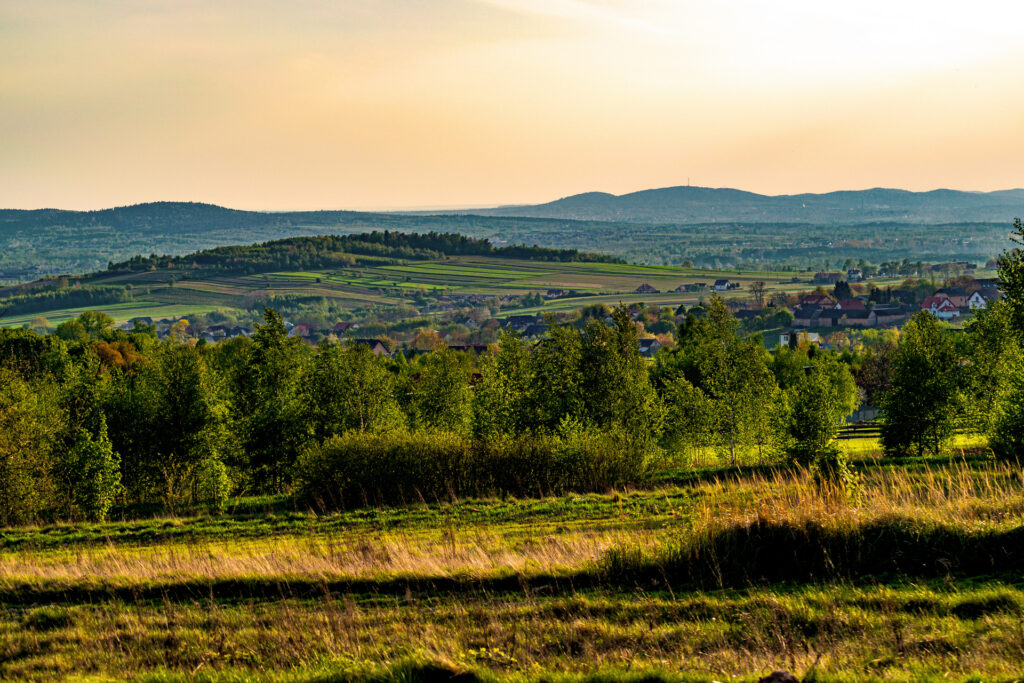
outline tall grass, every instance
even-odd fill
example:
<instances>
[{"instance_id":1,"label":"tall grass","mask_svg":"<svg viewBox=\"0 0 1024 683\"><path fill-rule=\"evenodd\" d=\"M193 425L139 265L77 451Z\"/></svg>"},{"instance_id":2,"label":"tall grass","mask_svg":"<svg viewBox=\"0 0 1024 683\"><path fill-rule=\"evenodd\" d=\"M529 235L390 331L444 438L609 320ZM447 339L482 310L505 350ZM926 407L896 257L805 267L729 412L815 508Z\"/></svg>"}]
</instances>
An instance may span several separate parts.
<instances>
[{"instance_id":1,"label":"tall grass","mask_svg":"<svg viewBox=\"0 0 1024 683\"><path fill-rule=\"evenodd\" d=\"M978 468L959 464L913 472L903 469L875 470L854 495L818 483L810 472L801 471L794 477L778 474L749 481L749 496L736 497L728 484L710 483L690 528L660 545L613 548L602 558L601 569L613 581L672 581L683 586L712 587L741 587L764 582L852 579L868 576L964 576L1013 572L1024 562L1024 490L1020 465L994 464Z\"/></svg>"},{"instance_id":2,"label":"tall grass","mask_svg":"<svg viewBox=\"0 0 1024 683\"><path fill-rule=\"evenodd\" d=\"M847 497L819 486L811 472L756 470L695 479L687 487L526 500L492 499L338 512L289 518L286 534L270 535L273 519L241 516L219 536L198 531L217 520L173 520L175 535L141 540L131 524L96 525L92 535L110 533L106 546L85 538L57 544L43 541L59 528L24 529L25 541L0 553L0 677L33 680L82 676L162 680L541 681L693 680L755 680L772 669L785 668L818 681L1012 680L1024 667L1024 596L1018 584L1024 546L1024 474L1018 466L975 461L865 467L857 496ZM243 539L246 524L269 535Z\"/></svg>"}]
</instances>

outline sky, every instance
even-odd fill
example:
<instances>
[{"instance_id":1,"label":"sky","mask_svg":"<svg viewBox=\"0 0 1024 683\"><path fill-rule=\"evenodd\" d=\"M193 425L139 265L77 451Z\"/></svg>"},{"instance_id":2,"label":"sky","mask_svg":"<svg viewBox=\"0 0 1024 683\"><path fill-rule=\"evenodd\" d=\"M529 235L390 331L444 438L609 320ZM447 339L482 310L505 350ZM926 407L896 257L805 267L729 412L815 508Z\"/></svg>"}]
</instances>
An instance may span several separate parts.
<instances>
[{"instance_id":1,"label":"sky","mask_svg":"<svg viewBox=\"0 0 1024 683\"><path fill-rule=\"evenodd\" d=\"M885 187L990 190L1024 186L1024 4L1018 0L830 0L217 0L0 0L0 207L92 209L150 201L201 201L248 209L421 208L543 202L584 191L624 192L689 183L777 194Z\"/></svg>"}]
</instances>

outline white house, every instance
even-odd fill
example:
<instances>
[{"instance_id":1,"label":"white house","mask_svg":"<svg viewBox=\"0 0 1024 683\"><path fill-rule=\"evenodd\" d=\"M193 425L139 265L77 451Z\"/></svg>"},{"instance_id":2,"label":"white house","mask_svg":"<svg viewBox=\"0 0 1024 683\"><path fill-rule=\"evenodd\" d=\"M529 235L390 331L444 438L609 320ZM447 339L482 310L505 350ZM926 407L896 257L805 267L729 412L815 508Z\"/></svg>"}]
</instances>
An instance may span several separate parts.
<instances>
[{"instance_id":1,"label":"white house","mask_svg":"<svg viewBox=\"0 0 1024 683\"><path fill-rule=\"evenodd\" d=\"M971 294L967 301L968 305L971 310L982 310L986 309L989 303L999 300L1000 296L1000 291L996 288L981 288Z\"/></svg>"}]
</instances>

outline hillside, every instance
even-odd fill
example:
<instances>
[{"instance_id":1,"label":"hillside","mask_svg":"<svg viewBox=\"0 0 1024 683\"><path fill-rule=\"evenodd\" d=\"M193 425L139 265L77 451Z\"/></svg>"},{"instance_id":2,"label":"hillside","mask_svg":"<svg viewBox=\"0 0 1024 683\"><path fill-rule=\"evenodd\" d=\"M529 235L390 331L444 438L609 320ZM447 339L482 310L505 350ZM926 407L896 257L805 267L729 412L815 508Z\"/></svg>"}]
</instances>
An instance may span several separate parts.
<instances>
[{"instance_id":1,"label":"hillside","mask_svg":"<svg viewBox=\"0 0 1024 683\"><path fill-rule=\"evenodd\" d=\"M91 274L74 278L54 278L0 288L0 326L21 326L42 315L55 325L88 309L100 309L121 321L140 316L155 318L202 313L217 310L258 311L263 304L291 309L317 307L346 312L402 308L404 317L435 313L447 306L479 304L484 298L538 296L554 289L563 293L544 302L543 311L567 310L598 302L610 304L639 300L676 307L684 301L694 304L703 296L700 292L673 292L684 283L709 282L725 276L742 284L765 279L770 291L794 286L792 272L705 271L687 268L627 264L613 257L573 251L514 246L496 247L489 242L459 235L381 232L356 235L290 238L255 245L220 247L179 257L136 257ZM659 292L639 295L635 292L645 282Z\"/></svg>"},{"instance_id":2,"label":"hillside","mask_svg":"<svg viewBox=\"0 0 1024 683\"><path fill-rule=\"evenodd\" d=\"M0 210L0 284L30 281L44 276L93 272L138 255L181 255L216 247L302 236L380 231L457 233L490 241L496 246L519 244L607 253L637 263L660 265L692 265L713 268L826 268L849 259L880 263L890 260L969 261L984 263L1010 244L1007 238L1013 217L1024 214L1024 189L986 194L945 191L914 193L892 190L770 197L734 190L683 187L646 191L620 196L597 193L573 196L546 205L428 214L336 211L262 212L236 210L208 204L161 202L94 211Z\"/></svg>"},{"instance_id":3,"label":"hillside","mask_svg":"<svg viewBox=\"0 0 1024 683\"><path fill-rule=\"evenodd\" d=\"M647 190L621 195L593 192L571 196L547 203L529 206L508 206L473 212L486 215L648 223L681 223L750 221L771 223L796 222L823 224L893 221L927 223L1009 221L1016 216L1024 215L1024 190L1020 189L982 193L941 189L925 192L878 188L860 191L841 191L822 194L805 194L770 196L733 189L682 186Z\"/></svg>"},{"instance_id":4,"label":"hillside","mask_svg":"<svg viewBox=\"0 0 1024 683\"><path fill-rule=\"evenodd\" d=\"M181 255L216 247L267 241L299 236L358 233L379 230L411 232L455 232L477 238L488 238L497 245L524 243L527 236L566 233L566 225L572 222L571 234L587 230L590 225L562 220L461 216L410 216L344 211L271 212L242 211L208 204L184 202L157 202L94 211L34 210L0 210L0 283L32 280L47 275L87 273L103 269L111 262L124 261L140 254ZM553 238L529 243L547 247L576 249L570 242L592 251L577 240Z\"/></svg>"}]
</instances>

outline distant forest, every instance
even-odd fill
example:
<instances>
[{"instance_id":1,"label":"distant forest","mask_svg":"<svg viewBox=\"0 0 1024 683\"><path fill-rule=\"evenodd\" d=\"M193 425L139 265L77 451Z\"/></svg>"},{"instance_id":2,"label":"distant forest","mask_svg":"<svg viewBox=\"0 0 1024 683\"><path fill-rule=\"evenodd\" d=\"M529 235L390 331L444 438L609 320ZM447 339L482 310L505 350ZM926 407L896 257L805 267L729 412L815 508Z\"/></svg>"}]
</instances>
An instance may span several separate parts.
<instances>
[{"instance_id":1,"label":"distant forest","mask_svg":"<svg viewBox=\"0 0 1024 683\"><path fill-rule=\"evenodd\" d=\"M219 247L181 256L137 256L124 262L109 264L108 270L137 272L159 268L181 268L248 273L287 269L296 270L328 268L356 264L358 255L401 260L432 260L455 255L482 255L494 257L547 261L564 261L611 263L623 263L622 258L574 250L519 246L494 247L489 241L450 233L415 234L390 231L376 232L343 236L296 237L251 245Z\"/></svg>"}]
</instances>

